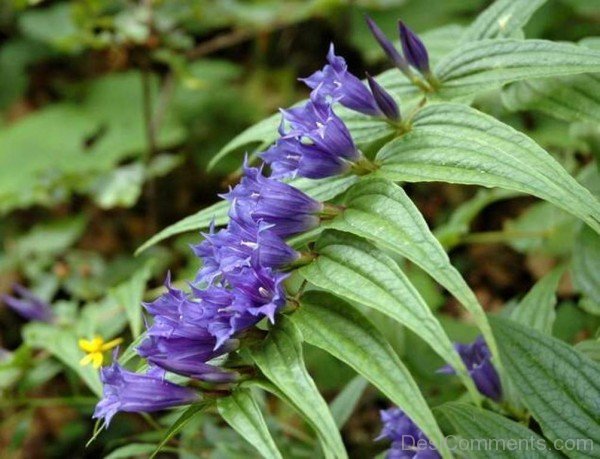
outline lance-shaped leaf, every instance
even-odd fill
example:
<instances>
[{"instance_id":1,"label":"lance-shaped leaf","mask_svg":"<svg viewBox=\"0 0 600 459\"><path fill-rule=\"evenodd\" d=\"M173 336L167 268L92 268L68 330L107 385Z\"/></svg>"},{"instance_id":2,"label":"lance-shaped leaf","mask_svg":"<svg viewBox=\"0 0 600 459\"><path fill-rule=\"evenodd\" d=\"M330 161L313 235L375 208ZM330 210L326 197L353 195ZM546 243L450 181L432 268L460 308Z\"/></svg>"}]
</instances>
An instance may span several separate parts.
<instances>
[{"instance_id":1,"label":"lance-shaped leaf","mask_svg":"<svg viewBox=\"0 0 600 459\"><path fill-rule=\"evenodd\" d=\"M253 396L250 389L238 388L229 396L217 400L217 406L219 413L225 421L253 446L257 449L262 456L268 459L275 458L283 458L270 434L262 414L260 407Z\"/></svg>"},{"instance_id":2,"label":"lance-shaped leaf","mask_svg":"<svg viewBox=\"0 0 600 459\"><path fill-rule=\"evenodd\" d=\"M541 427L545 435L552 440L571 441L578 445L577 449L563 451L570 457L580 458L600 457L600 364L592 360L558 339L544 335L537 331L508 320L496 317L490 320L497 339L501 357L506 370L523 401Z\"/></svg>"},{"instance_id":3,"label":"lance-shaped leaf","mask_svg":"<svg viewBox=\"0 0 600 459\"><path fill-rule=\"evenodd\" d=\"M595 303L600 304L600 236L594 233L588 228L583 228L579 234L576 241L573 253L573 265L572 272L574 285Z\"/></svg>"},{"instance_id":4,"label":"lance-shaped leaf","mask_svg":"<svg viewBox=\"0 0 600 459\"><path fill-rule=\"evenodd\" d=\"M483 310L474 294L459 273L451 264L446 252L430 231L422 215L404 191L398 186L388 180L373 178L369 178L358 183L348 190L345 203L346 207L345 211L331 223L331 227L375 241L379 246L405 257L420 267L447 289L459 300L472 315L483 334L494 355L497 355L492 333Z\"/></svg>"},{"instance_id":5,"label":"lance-shaped leaf","mask_svg":"<svg viewBox=\"0 0 600 459\"><path fill-rule=\"evenodd\" d=\"M525 110L537 110L552 116L569 121L580 121L596 123L600 123L600 74L595 73L553 78L534 79L515 83L505 88L502 92L502 102L511 111Z\"/></svg>"},{"instance_id":6,"label":"lance-shaped leaf","mask_svg":"<svg viewBox=\"0 0 600 459\"><path fill-rule=\"evenodd\" d=\"M447 362L457 369L459 375L476 400L480 397L460 358L439 322L419 293L399 267L396 262L376 247L362 239L347 233L328 230L316 241L315 250L318 254L316 260L300 269L298 273L313 285L349 300L380 311L411 329L426 342Z\"/></svg>"},{"instance_id":7,"label":"lance-shaped leaf","mask_svg":"<svg viewBox=\"0 0 600 459\"><path fill-rule=\"evenodd\" d=\"M559 163L527 136L491 117L464 105L443 103L423 108L415 117L412 131L386 145L376 156L381 168L376 174L397 181L419 182L424 181L442 181L504 188L527 193L548 201L583 220L595 230L600 233L600 204L596 198L565 171Z\"/></svg>"},{"instance_id":8,"label":"lance-shaped leaf","mask_svg":"<svg viewBox=\"0 0 600 459\"><path fill-rule=\"evenodd\" d=\"M468 444L473 446L470 451L462 451L469 457L476 459L513 459L516 453L515 444L519 447L519 457L527 457L528 459L561 458L561 455L553 451L545 439L523 425L492 412L463 403L454 402L445 404L435 410L441 412L450 422L461 439L470 440Z\"/></svg>"},{"instance_id":9,"label":"lance-shaped leaf","mask_svg":"<svg viewBox=\"0 0 600 459\"><path fill-rule=\"evenodd\" d=\"M594 72L600 72L600 52L573 44L558 43L544 40L488 39L463 44L449 54L435 67L434 72L441 82L440 96L445 99L467 96L498 88L511 82L536 78L570 75Z\"/></svg>"},{"instance_id":10,"label":"lance-shaped leaf","mask_svg":"<svg viewBox=\"0 0 600 459\"><path fill-rule=\"evenodd\" d=\"M361 397L368 385L368 381L361 376L358 375L345 386L330 404L330 410L338 428L341 429L345 424L358 404Z\"/></svg>"},{"instance_id":11,"label":"lance-shaped leaf","mask_svg":"<svg viewBox=\"0 0 600 459\"><path fill-rule=\"evenodd\" d=\"M365 377L394 403L400 407L425 433L440 450L445 457L451 457L446 447L443 436L428 406L411 374L402 363L389 344L377 329L353 306L332 295L320 292L309 292L302 297L300 309L291 316L307 342L322 349L348 364Z\"/></svg>"},{"instance_id":12,"label":"lance-shaped leaf","mask_svg":"<svg viewBox=\"0 0 600 459\"><path fill-rule=\"evenodd\" d=\"M302 349L302 336L293 323L287 317L281 317L269 333L268 337L260 346L251 351L251 356L262 372L296 409L301 413L317 434L322 444L326 457L341 459L347 457L341 437L327 404L319 392L314 382L305 367Z\"/></svg>"},{"instance_id":13,"label":"lance-shaped leaf","mask_svg":"<svg viewBox=\"0 0 600 459\"><path fill-rule=\"evenodd\" d=\"M565 270L564 266L559 266L539 280L521 301L511 314L511 319L517 322L535 329L550 336L556 315L555 308L557 300L555 293L561 278Z\"/></svg>"},{"instance_id":14,"label":"lance-shaped leaf","mask_svg":"<svg viewBox=\"0 0 600 459\"><path fill-rule=\"evenodd\" d=\"M199 231L208 228L213 221L218 226L225 224L228 220L229 202L225 201L221 201L202 210L197 213L187 217L159 232L137 249L136 255L167 238L186 232L195 231ZM351 175L336 177L316 181L304 178L298 178L288 182L293 186L303 191L315 199L325 201L331 199L341 193L358 180L357 176Z\"/></svg>"},{"instance_id":15,"label":"lance-shaped leaf","mask_svg":"<svg viewBox=\"0 0 600 459\"><path fill-rule=\"evenodd\" d=\"M523 27L529 20L535 11L544 4L547 0L497 0L479 15L464 32L461 39L462 42L469 42L492 38L511 37Z\"/></svg>"}]
</instances>

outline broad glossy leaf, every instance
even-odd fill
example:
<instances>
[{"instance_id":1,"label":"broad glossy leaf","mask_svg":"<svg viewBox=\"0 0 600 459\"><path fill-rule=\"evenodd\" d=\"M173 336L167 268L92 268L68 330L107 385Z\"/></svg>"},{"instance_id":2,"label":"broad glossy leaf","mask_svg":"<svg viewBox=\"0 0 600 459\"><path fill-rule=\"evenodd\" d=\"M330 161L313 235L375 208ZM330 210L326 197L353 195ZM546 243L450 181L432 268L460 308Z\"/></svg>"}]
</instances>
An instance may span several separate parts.
<instances>
[{"instance_id":1,"label":"broad glossy leaf","mask_svg":"<svg viewBox=\"0 0 600 459\"><path fill-rule=\"evenodd\" d=\"M539 280L521 301L511 314L511 319L521 324L535 329L550 336L556 316L555 308L557 301L555 292L558 287L559 282L565 270L565 266L559 266Z\"/></svg>"},{"instance_id":2,"label":"broad glossy leaf","mask_svg":"<svg viewBox=\"0 0 600 459\"><path fill-rule=\"evenodd\" d=\"M272 438L262 414L260 407L254 398L250 389L238 388L231 395L217 400L217 406L219 413L228 424L233 428L266 458L282 458L281 454Z\"/></svg>"},{"instance_id":3,"label":"broad glossy leaf","mask_svg":"<svg viewBox=\"0 0 600 459\"><path fill-rule=\"evenodd\" d=\"M321 348L351 366L385 394L394 403L403 409L407 414L446 455L450 457L449 451L445 450L443 436L414 379L382 335L356 308L331 295L318 292L309 292L302 297L300 309L290 317L302 332L306 342Z\"/></svg>"},{"instance_id":4,"label":"broad glossy leaf","mask_svg":"<svg viewBox=\"0 0 600 459\"><path fill-rule=\"evenodd\" d=\"M445 99L471 95L501 87L508 83L520 80L595 72L600 72L600 51L589 49L573 44L560 43L542 40L519 40L507 39L489 39L464 43L447 56L435 67L434 72L441 82L440 96Z\"/></svg>"},{"instance_id":5,"label":"broad glossy leaf","mask_svg":"<svg viewBox=\"0 0 600 459\"><path fill-rule=\"evenodd\" d=\"M405 257L420 267L455 296L473 316L473 317L494 352L495 344L485 315L477 299L458 271L452 266L446 252L430 231L422 215L401 187L387 180L374 178L368 178L358 183L348 190L345 204L347 209L329 225L334 228L352 233L376 242L379 246Z\"/></svg>"},{"instance_id":6,"label":"broad glossy leaf","mask_svg":"<svg viewBox=\"0 0 600 459\"><path fill-rule=\"evenodd\" d=\"M576 241L573 253L573 265L572 269L573 281L576 287L583 293L593 301L600 304L600 236L594 233L588 228L583 228Z\"/></svg>"},{"instance_id":7,"label":"broad glossy leaf","mask_svg":"<svg viewBox=\"0 0 600 459\"><path fill-rule=\"evenodd\" d=\"M412 131L386 145L376 156L382 168L375 174L397 181L419 182L424 181L442 181L504 188L527 193L548 201L580 218L600 233L600 202L573 178L545 151L525 135L491 117L464 105L444 103L425 107L415 117Z\"/></svg>"},{"instance_id":8,"label":"broad glossy leaf","mask_svg":"<svg viewBox=\"0 0 600 459\"><path fill-rule=\"evenodd\" d=\"M162 230L147 241L137 249L136 254L138 254L161 241L175 235L186 232L193 231L198 231L209 227L213 220L217 226L225 224L228 220L229 203L226 201L220 201ZM317 200L326 201L342 193L350 186L358 180L357 176L351 175L336 177L320 180L312 180L304 178L296 178L289 183Z\"/></svg>"},{"instance_id":9,"label":"broad glossy leaf","mask_svg":"<svg viewBox=\"0 0 600 459\"><path fill-rule=\"evenodd\" d=\"M313 285L346 299L377 310L383 313L409 328L430 345L433 350L459 371L459 375L465 385L478 400L477 392L461 360L439 322L418 292L398 266L396 262L370 243L351 234L328 230L316 241L315 250L318 255L315 261L301 268L298 273Z\"/></svg>"},{"instance_id":10,"label":"broad glossy leaf","mask_svg":"<svg viewBox=\"0 0 600 459\"><path fill-rule=\"evenodd\" d=\"M302 337L295 325L285 316L278 319L277 324L271 330L266 340L257 348L251 350L251 356L262 372L303 416L316 432L322 444L326 457L340 459L348 457L343 442L327 405L305 367L302 349Z\"/></svg>"},{"instance_id":11,"label":"broad glossy leaf","mask_svg":"<svg viewBox=\"0 0 600 459\"><path fill-rule=\"evenodd\" d=\"M600 457L600 365L561 341L506 319L494 318L490 320L497 339L501 357L506 370L523 401L541 427L545 435L552 440L588 440L578 450L562 451L570 457L577 458Z\"/></svg>"},{"instance_id":12,"label":"broad glossy leaf","mask_svg":"<svg viewBox=\"0 0 600 459\"><path fill-rule=\"evenodd\" d=\"M445 404L435 410L442 413L451 423L461 438L472 441L474 445L481 446L470 451L463 451L467 456L476 459L514 459L518 450L518 457L530 459L555 458L561 458L561 455L553 451L545 439L523 425L492 412L463 403L454 402ZM515 450L514 444L526 446ZM459 442L456 446L460 446Z\"/></svg>"},{"instance_id":13,"label":"broad glossy leaf","mask_svg":"<svg viewBox=\"0 0 600 459\"><path fill-rule=\"evenodd\" d=\"M514 33L519 31L529 20L533 13L547 1L545 0L497 0L480 14L469 26L464 32L461 41L466 42L475 41L492 38L511 37Z\"/></svg>"}]
</instances>

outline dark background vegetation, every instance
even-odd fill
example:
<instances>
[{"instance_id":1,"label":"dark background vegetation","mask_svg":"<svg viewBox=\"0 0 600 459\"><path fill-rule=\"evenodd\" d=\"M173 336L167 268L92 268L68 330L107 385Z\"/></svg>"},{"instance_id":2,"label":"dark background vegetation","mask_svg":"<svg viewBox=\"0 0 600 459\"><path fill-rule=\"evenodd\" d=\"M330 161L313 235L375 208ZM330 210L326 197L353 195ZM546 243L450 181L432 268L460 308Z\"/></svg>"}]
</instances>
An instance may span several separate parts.
<instances>
[{"instance_id":1,"label":"dark background vegetation","mask_svg":"<svg viewBox=\"0 0 600 459\"><path fill-rule=\"evenodd\" d=\"M170 267L176 279L190 278L197 266L187 246L199 238L196 233L174 238L134 258L135 249L159 230L209 205L237 179L243 150L207 170L208 162L226 142L255 122L307 96L307 90L297 79L320 68L331 40L355 74L377 73L388 67L363 23L362 16L367 11L392 35L399 17L419 33L450 24L466 25L490 2L482 0L341 0L271 1L213 0L134 1L106 0L54 1L0 0L0 292L7 292L14 281L25 284L57 308L78 309L103 302L108 289L125 280L149 259L154 260L150 298ZM101 457L122 444L157 441L156 420L136 416L118 415L112 427L86 449L94 425L90 418L95 400L72 373L46 354L22 346L22 320L3 306L0 310L0 347L23 353L23 365L19 369L0 367L0 456L4 458ZM450 255L487 309L495 310L526 292L568 249L574 223L549 205L540 207L532 197L494 203L482 211ZM597 137L575 132L569 124L532 112L505 113L497 97L479 99L475 105L526 132L573 170L589 161L588 153L597 146ZM597 0L551 0L537 13L525 30L525 36L574 41L600 33L600 10ZM178 446L183 457L247 457L253 454L241 439L209 414L186 428ZM398 328L386 330L433 402L454 396L459 388L432 373L440 363L415 336ZM454 210L477 192L474 188L440 184L411 185L406 188L434 229L448 222ZM372 443L379 430L378 409L388 406L374 391L367 392L343 433L353 457L370 457L385 446ZM463 321L455 301L415 268L409 268L411 276L456 339L469 340L475 331ZM576 296L567 278L559 288L558 336L572 343L589 337L594 319L576 306ZM316 350L307 349L310 367L320 388L330 398L353 376L350 370ZM269 409L283 442L301 458L306 452L306 428L284 407L270 402Z\"/></svg>"}]
</instances>

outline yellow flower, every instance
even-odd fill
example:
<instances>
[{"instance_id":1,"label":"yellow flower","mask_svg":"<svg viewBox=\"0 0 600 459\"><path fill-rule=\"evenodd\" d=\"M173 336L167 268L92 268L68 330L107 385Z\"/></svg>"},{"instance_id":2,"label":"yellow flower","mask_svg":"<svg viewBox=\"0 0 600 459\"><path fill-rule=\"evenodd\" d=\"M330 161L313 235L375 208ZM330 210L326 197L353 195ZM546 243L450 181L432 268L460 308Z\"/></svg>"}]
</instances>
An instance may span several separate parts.
<instances>
[{"instance_id":1,"label":"yellow flower","mask_svg":"<svg viewBox=\"0 0 600 459\"><path fill-rule=\"evenodd\" d=\"M122 338L118 338L105 343L103 338L99 336L95 336L92 340L79 339L78 344L81 349L88 354L80 360L80 365L85 366L92 363L93 367L97 369L102 365L104 358L103 353L117 346L123 341Z\"/></svg>"}]
</instances>

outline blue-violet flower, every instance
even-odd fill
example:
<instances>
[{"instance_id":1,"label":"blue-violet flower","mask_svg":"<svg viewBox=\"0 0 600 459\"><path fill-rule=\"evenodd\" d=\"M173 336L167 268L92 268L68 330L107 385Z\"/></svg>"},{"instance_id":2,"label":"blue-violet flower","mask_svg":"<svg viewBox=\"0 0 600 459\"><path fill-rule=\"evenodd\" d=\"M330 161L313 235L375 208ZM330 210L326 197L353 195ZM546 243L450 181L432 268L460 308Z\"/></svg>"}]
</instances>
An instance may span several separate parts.
<instances>
[{"instance_id":1,"label":"blue-violet flower","mask_svg":"<svg viewBox=\"0 0 600 459\"><path fill-rule=\"evenodd\" d=\"M440 459L441 457L435 448L425 435L403 411L396 407L379 412L383 423L383 428L377 440L384 439L388 439L392 441L391 447L386 454L386 459Z\"/></svg>"},{"instance_id":2,"label":"blue-violet flower","mask_svg":"<svg viewBox=\"0 0 600 459\"><path fill-rule=\"evenodd\" d=\"M500 400L502 396L501 384L499 376L491 361L491 353L483 337L479 336L473 343L467 344L456 343L455 348L461 357L471 377L480 393L496 401ZM450 365L446 365L437 371L444 374L455 374L455 370Z\"/></svg>"},{"instance_id":3,"label":"blue-violet flower","mask_svg":"<svg viewBox=\"0 0 600 459\"><path fill-rule=\"evenodd\" d=\"M13 289L19 297L6 294L1 295L0 297L5 304L25 319L34 321L49 322L53 321L53 313L49 304L38 297L29 290L18 284L14 284Z\"/></svg>"},{"instance_id":4,"label":"blue-violet flower","mask_svg":"<svg viewBox=\"0 0 600 459\"><path fill-rule=\"evenodd\" d=\"M93 415L94 418L101 419L108 425L115 414L120 411L125 412L149 412L161 410L177 406L191 404L199 398L198 394L191 389L177 385L164 379L165 374L163 370L153 367L145 374L138 374L125 369L115 362L109 367L101 368L101 378L103 385L103 397L97 405Z\"/></svg>"}]
</instances>

